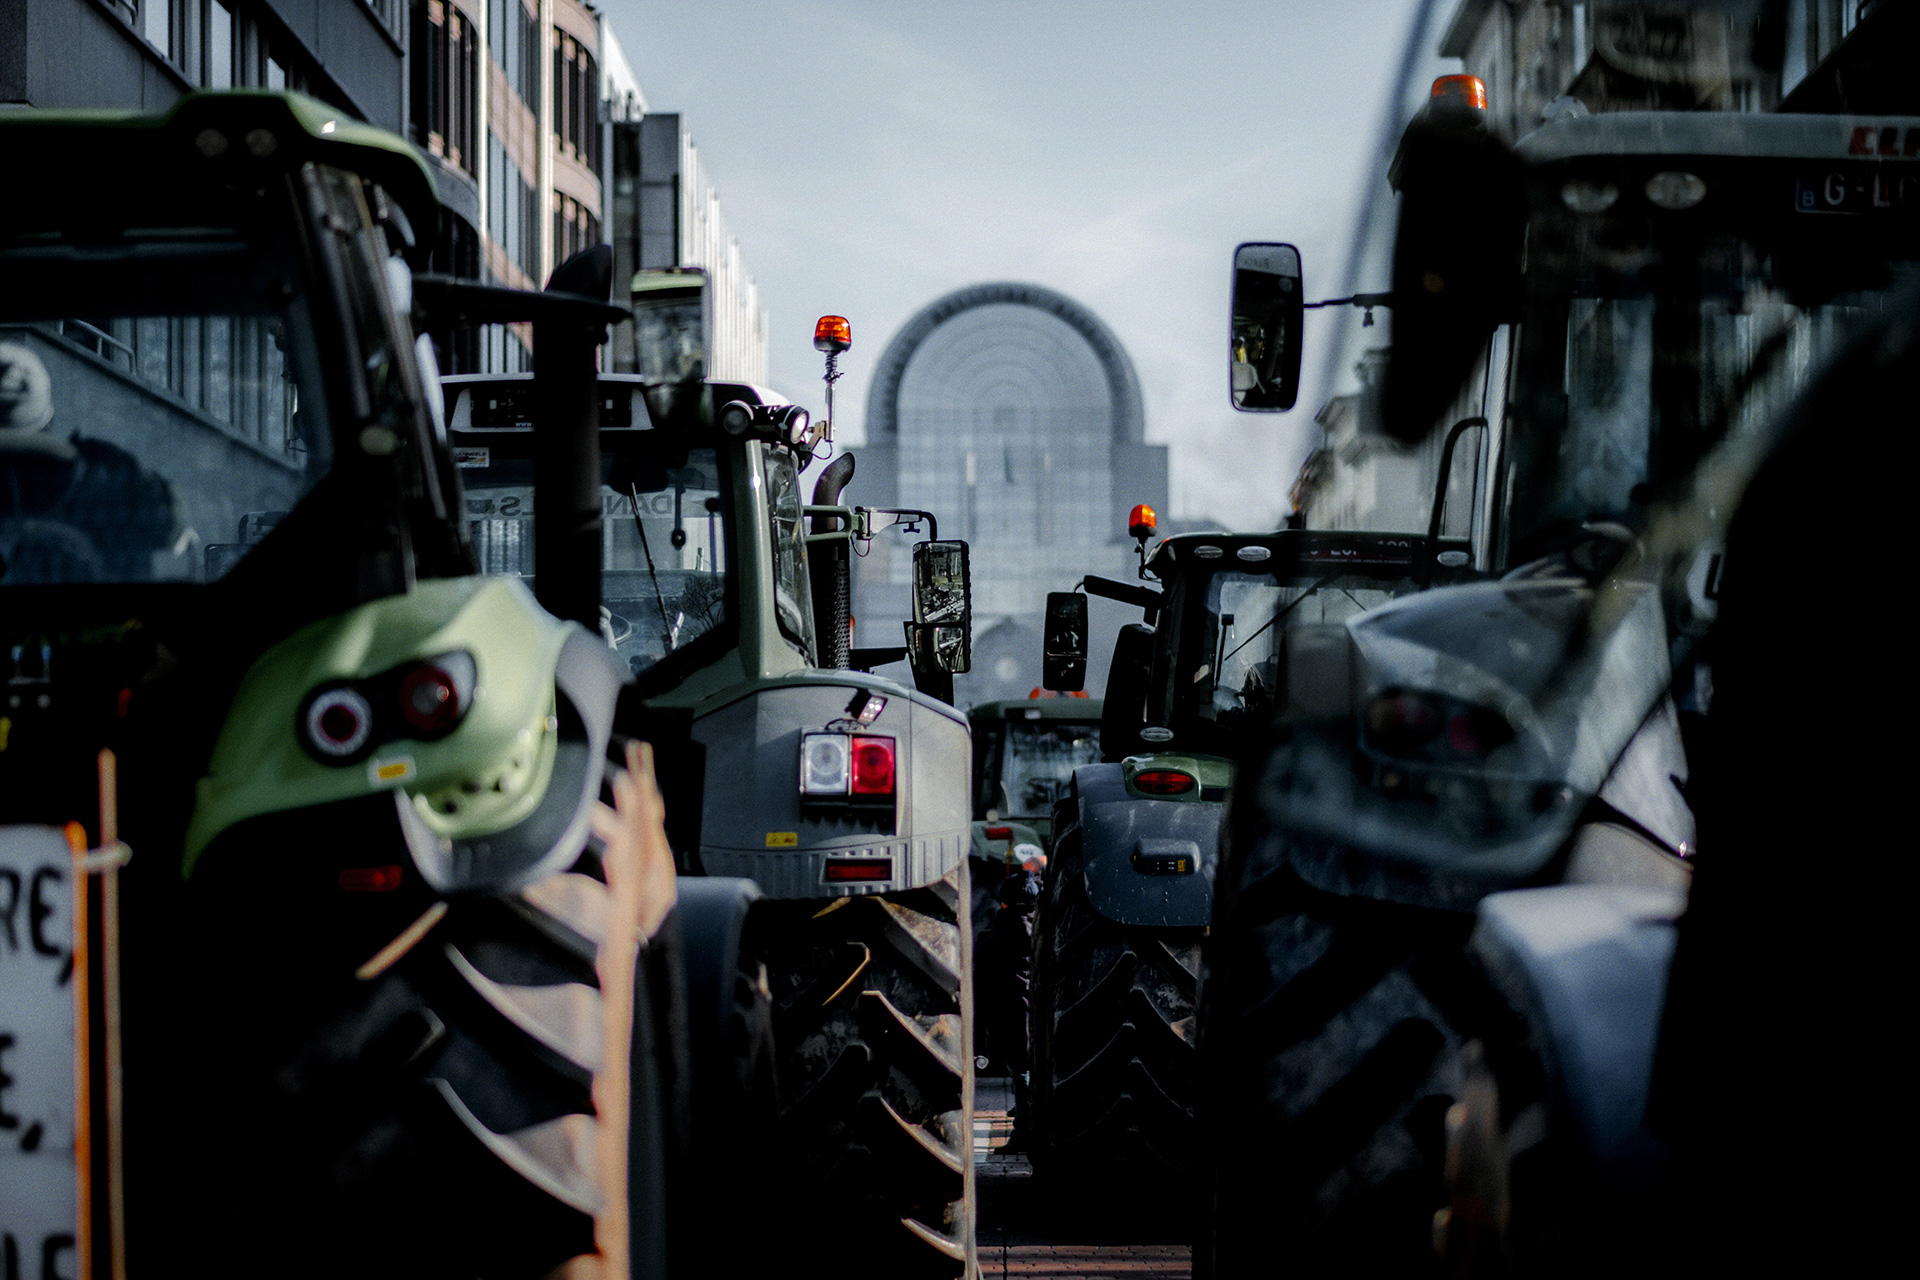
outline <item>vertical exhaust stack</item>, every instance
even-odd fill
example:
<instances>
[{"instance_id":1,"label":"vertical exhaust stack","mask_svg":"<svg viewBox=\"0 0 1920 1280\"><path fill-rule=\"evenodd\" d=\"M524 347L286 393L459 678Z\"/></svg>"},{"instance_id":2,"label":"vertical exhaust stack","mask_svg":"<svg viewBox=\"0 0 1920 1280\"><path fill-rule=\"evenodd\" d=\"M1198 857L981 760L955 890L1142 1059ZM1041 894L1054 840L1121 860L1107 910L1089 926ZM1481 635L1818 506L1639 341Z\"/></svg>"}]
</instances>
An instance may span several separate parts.
<instances>
[{"instance_id":1,"label":"vertical exhaust stack","mask_svg":"<svg viewBox=\"0 0 1920 1280\"><path fill-rule=\"evenodd\" d=\"M605 322L554 318L534 325L535 386L541 426L534 436L534 483L543 500L535 508L535 593L541 605L557 617L579 623L591 633L600 634L602 539L597 348L605 338ZM612 248L603 244L580 252L555 269L546 292L607 301L612 293Z\"/></svg>"},{"instance_id":2,"label":"vertical exhaust stack","mask_svg":"<svg viewBox=\"0 0 1920 1280\"><path fill-rule=\"evenodd\" d=\"M813 606L820 649L819 662L823 668L848 669L851 658L851 543L843 538L812 544L809 550ZM845 453L834 460L817 479L813 496L813 506L838 506L842 492L851 481L855 471L855 455ZM812 516L812 533L838 532L844 527L842 517L830 515Z\"/></svg>"}]
</instances>

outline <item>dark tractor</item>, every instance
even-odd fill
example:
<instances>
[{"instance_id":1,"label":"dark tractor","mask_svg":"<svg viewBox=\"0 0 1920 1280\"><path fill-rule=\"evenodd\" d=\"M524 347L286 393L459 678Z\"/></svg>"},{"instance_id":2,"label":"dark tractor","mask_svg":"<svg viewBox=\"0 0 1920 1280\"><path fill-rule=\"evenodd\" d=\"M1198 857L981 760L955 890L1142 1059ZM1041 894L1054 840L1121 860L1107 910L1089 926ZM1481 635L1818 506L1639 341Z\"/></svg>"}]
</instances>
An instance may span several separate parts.
<instances>
[{"instance_id":1,"label":"dark tractor","mask_svg":"<svg viewBox=\"0 0 1920 1280\"><path fill-rule=\"evenodd\" d=\"M967 711L974 742L974 812L971 869L975 955L976 1058L991 1066L1004 1065L1004 1054L993 1043L991 1000L981 967L984 939L1001 905L997 896L1006 877L1033 864L1040 867L1050 845L1053 808L1078 766L1098 761L1102 702L1082 696L1042 697L977 704Z\"/></svg>"},{"instance_id":2,"label":"dark tractor","mask_svg":"<svg viewBox=\"0 0 1920 1280\"><path fill-rule=\"evenodd\" d=\"M1101 763L1080 765L1053 811L1053 845L1037 931L1033 1013L1035 1164L1061 1188L1100 1185L1114 1166L1184 1176L1192 1170L1196 1095L1195 1033L1201 943L1210 919L1218 833L1239 759L1279 715L1313 715L1346 696L1345 688L1315 664L1351 620L1456 569L1438 564L1436 554L1458 561L1463 546L1406 535L1282 533L1196 534L1167 538L1144 562L1157 587L1086 578L1086 591L1143 607L1146 621L1124 627L1115 643L1100 728ZM1055 595L1046 655L1052 676L1085 671L1085 596Z\"/></svg>"},{"instance_id":3,"label":"dark tractor","mask_svg":"<svg viewBox=\"0 0 1920 1280\"><path fill-rule=\"evenodd\" d=\"M1861 515L1853 546L1893 536L1893 481L1855 477L1909 394L1920 239L1910 150L1920 118L1572 112L1510 147L1467 110L1437 104L1409 127L1395 169L1403 205L1394 257L1394 344L1380 400L1384 428L1411 442L1438 426L1477 442L1473 560L1492 580L1439 588L1355 619L1323 659L1343 696L1287 731L1242 780L1219 866L1199 1032L1207 1106L1197 1276L1267 1275L1281 1258L1307 1272L1507 1275L1847 1268L1898 1219L1878 1179L1881 1125L1905 1105L1883 1003L1890 976L1912 967L1886 952L1910 875L1836 877L1829 850L1867 850L1895 817L1874 765L1887 730L1839 678L1866 634L1844 611L1783 607L1790 583L1815 584L1824 599L1857 599L1869 571L1858 557L1828 555L1799 514L1805 494L1845 490ZM1786 1119L1786 1099L1816 1100L1817 1117Z\"/></svg>"}]
</instances>

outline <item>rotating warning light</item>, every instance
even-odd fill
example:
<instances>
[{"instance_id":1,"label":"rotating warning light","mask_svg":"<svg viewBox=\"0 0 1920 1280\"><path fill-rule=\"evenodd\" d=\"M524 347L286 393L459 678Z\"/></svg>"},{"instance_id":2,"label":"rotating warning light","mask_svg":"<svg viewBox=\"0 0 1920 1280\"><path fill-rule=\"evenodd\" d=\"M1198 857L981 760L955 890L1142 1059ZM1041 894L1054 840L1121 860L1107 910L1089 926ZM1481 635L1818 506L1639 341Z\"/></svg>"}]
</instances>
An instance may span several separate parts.
<instances>
[{"instance_id":1,"label":"rotating warning light","mask_svg":"<svg viewBox=\"0 0 1920 1280\"><path fill-rule=\"evenodd\" d=\"M1140 504L1132 508L1129 517L1129 533L1134 539L1144 540L1152 536L1157 528L1157 514L1151 506L1146 504Z\"/></svg>"},{"instance_id":2,"label":"rotating warning light","mask_svg":"<svg viewBox=\"0 0 1920 1280\"><path fill-rule=\"evenodd\" d=\"M1441 76L1433 82L1429 99L1436 104L1444 104L1468 108L1484 113L1488 107L1488 94L1484 83L1478 76L1463 74Z\"/></svg>"},{"instance_id":3,"label":"rotating warning light","mask_svg":"<svg viewBox=\"0 0 1920 1280\"><path fill-rule=\"evenodd\" d=\"M837 354L850 349L851 343L850 323L844 316L828 315L819 318L816 324L814 343L816 350L830 354Z\"/></svg>"},{"instance_id":4,"label":"rotating warning light","mask_svg":"<svg viewBox=\"0 0 1920 1280\"><path fill-rule=\"evenodd\" d=\"M335 687L320 691L309 700L300 718L303 742L323 762L334 764L348 763L358 757L371 740L373 731L373 709L366 697L352 687Z\"/></svg>"}]
</instances>

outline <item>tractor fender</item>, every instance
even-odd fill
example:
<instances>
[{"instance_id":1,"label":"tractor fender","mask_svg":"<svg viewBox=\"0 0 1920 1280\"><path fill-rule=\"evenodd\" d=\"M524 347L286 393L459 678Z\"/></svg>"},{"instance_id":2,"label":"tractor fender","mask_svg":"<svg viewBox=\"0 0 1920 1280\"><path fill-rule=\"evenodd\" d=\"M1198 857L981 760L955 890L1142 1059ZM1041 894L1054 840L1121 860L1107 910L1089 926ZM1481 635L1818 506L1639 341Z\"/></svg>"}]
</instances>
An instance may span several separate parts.
<instances>
[{"instance_id":1,"label":"tractor fender","mask_svg":"<svg viewBox=\"0 0 1920 1280\"><path fill-rule=\"evenodd\" d=\"M1613 884L1563 885L1495 893L1483 899L1469 947L1490 980L1525 1021L1596 1170L1617 1188L1642 1184L1664 1159L1664 1144L1646 1127L1646 1108L1676 935L1675 922L1686 902L1685 885Z\"/></svg>"},{"instance_id":2,"label":"tractor fender","mask_svg":"<svg viewBox=\"0 0 1920 1280\"><path fill-rule=\"evenodd\" d=\"M1080 766L1074 773L1072 799L1079 820L1082 864L1088 902L1098 914L1121 924L1154 927L1200 927L1209 925L1223 803L1145 798L1129 794L1123 780L1123 766L1115 762ZM1185 872L1161 869L1184 862Z\"/></svg>"}]
</instances>

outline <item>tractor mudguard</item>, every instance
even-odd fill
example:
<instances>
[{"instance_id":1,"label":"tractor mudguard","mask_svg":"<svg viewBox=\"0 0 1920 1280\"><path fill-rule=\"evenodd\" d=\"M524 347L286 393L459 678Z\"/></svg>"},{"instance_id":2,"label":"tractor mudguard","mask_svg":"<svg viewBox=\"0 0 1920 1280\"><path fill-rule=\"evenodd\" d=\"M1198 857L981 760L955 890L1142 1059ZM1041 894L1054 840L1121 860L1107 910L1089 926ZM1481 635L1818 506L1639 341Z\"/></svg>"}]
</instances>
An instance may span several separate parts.
<instances>
[{"instance_id":1,"label":"tractor mudguard","mask_svg":"<svg viewBox=\"0 0 1920 1280\"><path fill-rule=\"evenodd\" d=\"M1087 900L1097 913L1120 924L1154 927L1203 927L1211 921L1213 880L1223 806L1220 802L1144 798L1127 792L1121 763L1084 765L1074 771L1073 801L1078 806Z\"/></svg>"},{"instance_id":2,"label":"tractor mudguard","mask_svg":"<svg viewBox=\"0 0 1920 1280\"><path fill-rule=\"evenodd\" d=\"M751 877L772 899L823 898L885 893L929 885L953 872L971 848L969 778L951 762L968 758L971 732L964 718L947 705L879 677L853 672L813 672L750 686L743 696L693 720L692 735L706 750L708 778L700 829L702 866L709 874ZM799 789L800 735L841 723L872 693L885 699L884 708L859 732L893 737L896 751L896 797L893 811L872 815L803 806ZM891 859L892 875L886 880L829 884L824 877L829 854Z\"/></svg>"},{"instance_id":3,"label":"tractor mudguard","mask_svg":"<svg viewBox=\"0 0 1920 1280\"><path fill-rule=\"evenodd\" d=\"M589 803L599 794L621 670L595 638L544 613L520 583L505 577L420 581L408 595L382 599L303 628L263 653L242 682L213 753L185 844L184 873L192 877L200 854L222 834L248 819L393 793L397 822L419 871L436 890L521 888L565 866L587 842ZM428 736L406 730L387 703L406 665L458 658L473 672L467 705L453 728ZM301 729L320 691L366 688L372 727L360 752L327 761L302 742Z\"/></svg>"},{"instance_id":4,"label":"tractor mudguard","mask_svg":"<svg viewBox=\"0 0 1920 1280\"><path fill-rule=\"evenodd\" d=\"M1663 1159L1664 1144L1645 1127L1645 1112L1676 935L1675 922L1686 902L1685 886L1578 884L1495 893L1482 900L1470 949L1492 982L1525 1021L1597 1170L1621 1187L1642 1183Z\"/></svg>"}]
</instances>

